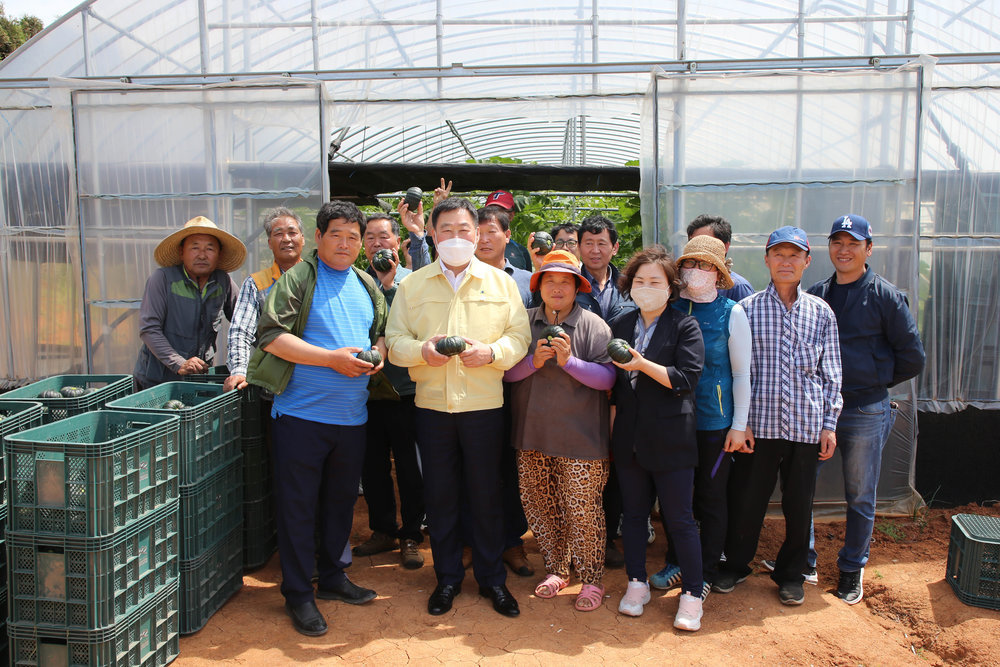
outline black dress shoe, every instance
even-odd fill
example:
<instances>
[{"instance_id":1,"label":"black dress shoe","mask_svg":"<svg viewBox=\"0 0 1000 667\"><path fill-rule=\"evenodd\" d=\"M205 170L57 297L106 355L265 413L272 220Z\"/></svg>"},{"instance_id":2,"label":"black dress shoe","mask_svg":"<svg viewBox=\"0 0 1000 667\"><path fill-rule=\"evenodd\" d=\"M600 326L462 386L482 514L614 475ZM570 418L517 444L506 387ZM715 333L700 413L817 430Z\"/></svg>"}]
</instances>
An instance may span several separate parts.
<instances>
[{"instance_id":1,"label":"black dress shoe","mask_svg":"<svg viewBox=\"0 0 1000 667\"><path fill-rule=\"evenodd\" d=\"M500 614L510 617L515 617L519 615L519 608L517 602L505 585L499 585L495 586L480 586L479 592L481 596L491 599L493 603L493 608Z\"/></svg>"},{"instance_id":2,"label":"black dress shoe","mask_svg":"<svg viewBox=\"0 0 1000 667\"><path fill-rule=\"evenodd\" d=\"M358 586L353 583L345 576L343 581L332 587L327 589L318 589L316 593L316 597L326 600L337 600L356 605L364 604L378 597L375 591Z\"/></svg>"},{"instance_id":3,"label":"black dress shoe","mask_svg":"<svg viewBox=\"0 0 1000 667\"><path fill-rule=\"evenodd\" d=\"M293 623L294 628L300 633L307 636L319 636L323 635L327 632L328 628L327 624L323 616L317 607L315 601L310 601L297 605L293 605L286 601L285 608Z\"/></svg>"},{"instance_id":4,"label":"black dress shoe","mask_svg":"<svg viewBox=\"0 0 1000 667\"><path fill-rule=\"evenodd\" d=\"M458 595L461 589L460 585L438 584L432 593L428 601L428 612L432 615L441 615L446 613L451 610L454 598Z\"/></svg>"}]
</instances>

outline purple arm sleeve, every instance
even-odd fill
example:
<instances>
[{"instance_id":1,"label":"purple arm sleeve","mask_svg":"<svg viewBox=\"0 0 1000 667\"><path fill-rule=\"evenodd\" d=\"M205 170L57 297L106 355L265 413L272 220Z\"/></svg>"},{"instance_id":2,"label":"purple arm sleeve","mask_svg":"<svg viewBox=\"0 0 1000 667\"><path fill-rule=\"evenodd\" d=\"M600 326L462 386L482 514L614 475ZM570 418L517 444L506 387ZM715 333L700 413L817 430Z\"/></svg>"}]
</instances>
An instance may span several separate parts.
<instances>
[{"instance_id":1,"label":"purple arm sleeve","mask_svg":"<svg viewBox=\"0 0 1000 667\"><path fill-rule=\"evenodd\" d=\"M614 385L616 376L615 367L610 363L587 362L571 356L563 368L572 377L588 387L599 390L610 390Z\"/></svg>"},{"instance_id":2,"label":"purple arm sleeve","mask_svg":"<svg viewBox=\"0 0 1000 667\"><path fill-rule=\"evenodd\" d=\"M516 365L505 372L503 380L506 382L516 382L524 379L537 371L533 364L533 354L529 354L516 364Z\"/></svg>"}]
</instances>

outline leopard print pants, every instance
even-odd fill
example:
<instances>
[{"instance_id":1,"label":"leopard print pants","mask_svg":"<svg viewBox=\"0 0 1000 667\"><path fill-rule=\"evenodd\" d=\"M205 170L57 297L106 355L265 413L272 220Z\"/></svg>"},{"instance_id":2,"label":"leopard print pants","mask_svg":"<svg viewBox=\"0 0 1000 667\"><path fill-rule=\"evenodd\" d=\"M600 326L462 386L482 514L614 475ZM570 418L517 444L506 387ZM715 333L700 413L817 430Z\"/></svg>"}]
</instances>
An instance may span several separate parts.
<instances>
[{"instance_id":1,"label":"leopard print pants","mask_svg":"<svg viewBox=\"0 0 1000 667\"><path fill-rule=\"evenodd\" d=\"M547 573L569 580L571 561L583 584L600 585L604 571L605 531L605 518L602 506L602 492L609 476L609 460L586 460L549 456L536 451L522 450L517 452L518 471L522 502L529 525L538 542Z\"/></svg>"}]
</instances>

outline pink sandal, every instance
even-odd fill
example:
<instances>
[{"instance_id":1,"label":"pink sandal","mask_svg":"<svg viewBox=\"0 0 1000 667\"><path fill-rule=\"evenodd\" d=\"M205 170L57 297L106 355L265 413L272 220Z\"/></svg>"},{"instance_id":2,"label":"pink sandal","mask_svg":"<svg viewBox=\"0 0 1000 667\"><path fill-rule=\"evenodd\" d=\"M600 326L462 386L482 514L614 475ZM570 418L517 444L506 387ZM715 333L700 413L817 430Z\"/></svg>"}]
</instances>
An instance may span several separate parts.
<instances>
[{"instance_id":1,"label":"pink sandal","mask_svg":"<svg viewBox=\"0 0 1000 667\"><path fill-rule=\"evenodd\" d=\"M548 574L536 587L534 592L537 597L545 599L553 598L562 590L568 586L568 582L556 575L552 574Z\"/></svg>"},{"instance_id":2,"label":"pink sandal","mask_svg":"<svg viewBox=\"0 0 1000 667\"><path fill-rule=\"evenodd\" d=\"M592 611L599 608L603 603L604 595L605 591L603 586L597 586L589 584L584 584L576 599L575 605L575 609L579 611Z\"/></svg>"}]
</instances>

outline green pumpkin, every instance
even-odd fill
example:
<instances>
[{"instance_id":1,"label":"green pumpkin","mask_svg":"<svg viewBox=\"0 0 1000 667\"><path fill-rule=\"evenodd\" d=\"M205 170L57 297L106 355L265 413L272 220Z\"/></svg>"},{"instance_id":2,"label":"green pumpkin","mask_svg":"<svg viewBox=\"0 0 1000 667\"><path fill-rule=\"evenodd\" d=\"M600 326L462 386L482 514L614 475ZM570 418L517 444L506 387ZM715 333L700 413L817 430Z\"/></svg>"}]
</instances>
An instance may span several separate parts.
<instances>
[{"instance_id":1,"label":"green pumpkin","mask_svg":"<svg viewBox=\"0 0 1000 667\"><path fill-rule=\"evenodd\" d=\"M545 255L552 251L554 243L552 237L549 233L542 231L536 231L531 246L531 247L539 251L540 254Z\"/></svg>"},{"instance_id":2,"label":"green pumpkin","mask_svg":"<svg viewBox=\"0 0 1000 667\"><path fill-rule=\"evenodd\" d=\"M46 390L39 394L38 398L64 398L63 394L59 391L49 389L51 390Z\"/></svg>"},{"instance_id":3,"label":"green pumpkin","mask_svg":"<svg viewBox=\"0 0 1000 667\"><path fill-rule=\"evenodd\" d=\"M83 395L88 395L96 392L98 388L92 387L88 387L83 390Z\"/></svg>"},{"instance_id":4,"label":"green pumpkin","mask_svg":"<svg viewBox=\"0 0 1000 667\"><path fill-rule=\"evenodd\" d=\"M552 339L560 336L565 333L564 329L558 325L548 325L542 330L541 337L547 340L551 344Z\"/></svg>"},{"instance_id":5,"label":"green pumpkin","mask_svg":"<svg viewBox=\"0 0 1000 667\"><path fill-rule=\"evenodd\" d=\"M422 189L416 186L413 186L408 189L405 195L404 200L408 207L409 211L413 213L417 212L419 206L421 202L423 195Z\"/></svg>"},{"instance_id":6,"label":"green pumpkin","mask_svg":"<svg viewBox=\"0 0 1000 667\"><path fill-rule=\"evenodd\" d=\"M74 398L79 397L84 395L85 390L79 387L71 386L65 386L61 388L60 393L63 397L68 398Z\"/></svg>"},{"instance_id":7,"label":"green pumpkin","mask_svg":"<svg viewBox=\"0 0 1000 667\"><path fill-rule=\"evenodd\" d=\"M179 410L186 409L188 406L181 401L176 399L169 400L162 405L162 409Z\"/></svg>"},{"instance_id":8,"label":"green pumpkin","mask_svg":"<svg viewBox=\"0 0 1000 667\"><path fill-rule=\"evenodd\" d=\"M358 359L369 363L377 367L382 362L382 358L378 350L372 349L363 350L356 355Z\"/></svg>"},{"instance_id":9,"label":"green pumpkin","mask_svg":"<svg viewBox=\"0 0 1000 667\"><path fill-rule=\"evenodd\" d=\"M393 266L392 262L393 256L393 252L391 249L383 248L375 253L372 257L371 264L373 268L377 271L385 273L391 270Z\"/></svg>"},{"instance_id":10,"label":"green pumpkin","mask_svg":"<svg viewBox=\"0 0 1000 667\"><path fill-rule=\"evenodd\" d=\"M625 340L618 338L613 338L608 344L607 348L609 355L613 361L621 364L625 364L632 361L633 357L630 351L631 347Z\"/></svg>"},{"instance_id":11,"label":"green pumpkin","mask_svg":"<svg viewBox=\"0 0 1000 667\"><path fill-rule=\"evenodd\" d=\"M435 348L438 353L447 356L455 356L465 351L467 344L463 338L459 336L449 336L439 340L435 345Z\"/></svg>"}]
</instances>

